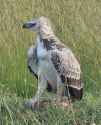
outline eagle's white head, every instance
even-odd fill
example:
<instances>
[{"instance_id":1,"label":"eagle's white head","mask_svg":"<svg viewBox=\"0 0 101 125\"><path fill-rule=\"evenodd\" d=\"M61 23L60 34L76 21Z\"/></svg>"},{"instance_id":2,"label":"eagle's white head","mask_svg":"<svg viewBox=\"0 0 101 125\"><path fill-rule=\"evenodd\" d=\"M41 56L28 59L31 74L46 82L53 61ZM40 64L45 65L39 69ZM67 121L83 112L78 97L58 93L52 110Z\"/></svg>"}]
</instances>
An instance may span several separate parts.
<instances>
[{"instance_id":1,"label":"eagle's white head","mask_svg":"<svg viewBox=\"0 0 101 125\"><path fill-rule=\"evenodd\" d=\"M40 33L41 37L46 38L48 38L54 36L54 33L50 22L47 17L42 17L44 16L40 17L36 19L34 19L25 23L24 25L23 23L23 28L30 29L28 30L34 31L38 31L36 32Z\"/></svg>"}]
</instances>

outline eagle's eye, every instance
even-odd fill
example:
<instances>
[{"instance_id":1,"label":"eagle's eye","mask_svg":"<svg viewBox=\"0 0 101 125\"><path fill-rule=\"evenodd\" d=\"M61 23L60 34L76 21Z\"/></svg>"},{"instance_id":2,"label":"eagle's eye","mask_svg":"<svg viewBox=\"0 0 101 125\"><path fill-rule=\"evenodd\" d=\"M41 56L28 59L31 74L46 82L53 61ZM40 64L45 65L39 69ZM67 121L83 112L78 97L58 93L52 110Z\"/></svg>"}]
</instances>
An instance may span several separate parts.
<instances>
[{"instance_id":1,"label":"eagle's eye","mask_svg":"<svg viewBox=\"0 0 101 125\"><path fill-rule=\"evenodd\" d=\"M36 25L36 23L32 23L31 22L30 27L35 27Z\"/></svg>"}]
</instances>

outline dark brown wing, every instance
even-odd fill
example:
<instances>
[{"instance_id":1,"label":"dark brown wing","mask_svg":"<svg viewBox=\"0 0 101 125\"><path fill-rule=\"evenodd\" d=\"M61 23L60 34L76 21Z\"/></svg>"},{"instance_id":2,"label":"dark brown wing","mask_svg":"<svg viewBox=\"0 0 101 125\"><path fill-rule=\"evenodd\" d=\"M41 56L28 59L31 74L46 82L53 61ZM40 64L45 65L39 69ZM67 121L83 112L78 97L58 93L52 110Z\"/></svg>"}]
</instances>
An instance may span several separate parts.
<instances>
[{"instance_id":1,"label":"dark brown wing","mask_svg":"<svg viewBox=\"0 0 101 125\"><path fill-rule=\"evenodd\" d=\"M81 71L79 62L77 60L70 49L66 48L64 48L60 51L59 49L53 50L51 52L51 60L53 64L61 79L64 84L65 82L65 86L66 85L68 89L65 90L69 90L70 94L70 96L74 97L72 98L80 99L82 98L83 88L82 82L81 79Z\"/></svg>"}]
</instances>

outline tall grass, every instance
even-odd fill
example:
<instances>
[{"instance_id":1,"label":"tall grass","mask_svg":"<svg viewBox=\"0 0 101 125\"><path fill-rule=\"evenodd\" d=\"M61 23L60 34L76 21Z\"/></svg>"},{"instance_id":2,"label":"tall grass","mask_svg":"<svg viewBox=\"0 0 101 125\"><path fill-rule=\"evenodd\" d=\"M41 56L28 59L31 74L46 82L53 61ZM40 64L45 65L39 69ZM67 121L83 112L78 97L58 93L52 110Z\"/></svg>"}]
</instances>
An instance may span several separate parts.
<instances>
[{"instance_id":1,"label":"tall grass","mask_svg":"<svg viewBox=\"0 0 101 125\"><path fill-rule=\"evenodd\" d=\"M35 123L35 125L40 124L58 125L60 124L67 125L73 124L72 119L72 114L68 111L62 111L61 109L50 107L38 113L33 113L29 111L25 111L23 114L20 110L21 103L25 97L31 97L35 92L37 85L37 83L30 74L27 68L26 63L26 54L27 50L35 41L36 34L28 31L24 31L22 28L22 24L26 21L39 16L48 16L55 26L55 30L56 34L65 44L71 48L80 61L83 73L82 74L83 80L85 84L84 93L84 100L75 106L80 108L76 116L81 125L91 124L92 121L96 122L99 125L101 124L101 83L101 29L100 31L101 23L101 1L99 0L49 0L22 0L24 1L18 0L0 0L0 86L1 84L0 90L3 91L0 95L0 104L1 108L0 113L3 113L1 120L3 125L7 125L14 124L14 125L33 124ZM17 109L13 109L16 105ZM20 112L17 115L17 110ZM22 116L19 118L20 114Z\"/></svg>"}]
</instances>

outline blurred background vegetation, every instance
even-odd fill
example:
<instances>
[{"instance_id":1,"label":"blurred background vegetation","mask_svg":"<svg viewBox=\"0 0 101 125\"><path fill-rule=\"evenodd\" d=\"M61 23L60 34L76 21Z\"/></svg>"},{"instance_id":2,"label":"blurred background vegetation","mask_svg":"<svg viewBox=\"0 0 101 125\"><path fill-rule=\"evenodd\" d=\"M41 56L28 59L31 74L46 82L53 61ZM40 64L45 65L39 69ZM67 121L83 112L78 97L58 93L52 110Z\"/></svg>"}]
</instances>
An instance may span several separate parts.
<instances>
[{"instance_id":1,"label":"blurred background vegetation","mask_svg":"<svg viewBox=\"0 0 101 125\"><path fill-rule=\"evenodd\" d=\"M39 124L48 125L74 125L72 113L68 111L64 111L58 108L51 107L38 113L26 112L24 115L20 110L21 102L25 99L32 96L35 91L37 87L37 82L29 72L27 68L26 60L27 50L35 41L36 35L35 33L24 30L22 28L23 23L30 19L42 16L47 16L51 21L55 27L55 33L66 45L72 49L75 54L79 59L81 64L83 81L85 85L84 88L84 97L82 101L74 105L80 108L80 111L76 112L76 117L78 122L77 125L85 125L90 125L93 121L97 125L101 125L101 0L29 0L0 0L0 97L0 104L1 108L0 112L1 116L1 124L6 125L24 125L22 124L29 125L35 125ZM15 112L15 108L14 110L15 105L17 108ZM18 108L20 113L17 114ZM21 115L21 119L19 118L19 114ZM13 121L16 117L16 122Z\"/></svg>"}]
</instances>

